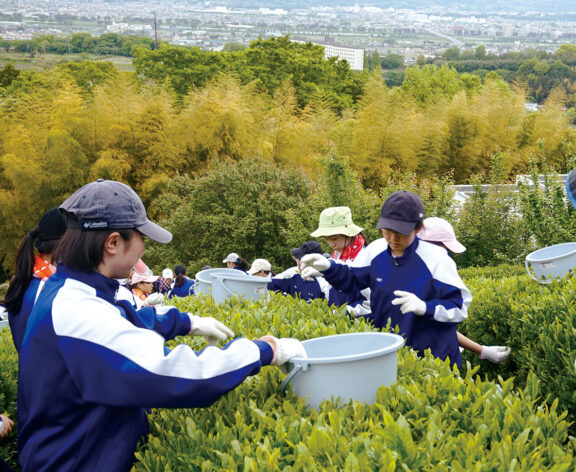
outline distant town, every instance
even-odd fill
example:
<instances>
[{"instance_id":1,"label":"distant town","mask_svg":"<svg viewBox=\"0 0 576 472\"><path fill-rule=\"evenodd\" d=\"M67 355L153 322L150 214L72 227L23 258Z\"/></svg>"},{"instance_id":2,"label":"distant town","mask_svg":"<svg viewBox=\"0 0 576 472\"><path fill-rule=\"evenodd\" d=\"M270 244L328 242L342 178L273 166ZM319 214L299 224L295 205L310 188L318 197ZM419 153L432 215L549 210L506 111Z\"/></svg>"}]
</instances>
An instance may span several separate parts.
<instances>
[{"instance_id":1,"label":"distant town","mask_svg":"<svg viewBox=\"0 0 576 472\"><path fill-rule=\"evenodd\" d=\"M61 35L82 32L98 35L109 32L152 37L176 45L197 46L205 50L221 50L227 44L246 44L255 39L290 34L291 39L362 50L369 54L377 50L380 55L401 54L407 63L415 62L418 56L432 57L455 45L463 51L483 45L488 53L499 54L531 48L553 52L562 44L576 42L576 14L566 14L535 12L501 12L483 13L459 10L455 12L436 6L432 10L399 8L383 8L372 6L325 6L294 9L270 8L245 8L226 6L213 2L187 3L179 1L152 2L148 1L105 2L98 0L38 1L4 0L0 8L0 38L7 40L26 40L38 35Z\"/></svg>"}]
</instances>

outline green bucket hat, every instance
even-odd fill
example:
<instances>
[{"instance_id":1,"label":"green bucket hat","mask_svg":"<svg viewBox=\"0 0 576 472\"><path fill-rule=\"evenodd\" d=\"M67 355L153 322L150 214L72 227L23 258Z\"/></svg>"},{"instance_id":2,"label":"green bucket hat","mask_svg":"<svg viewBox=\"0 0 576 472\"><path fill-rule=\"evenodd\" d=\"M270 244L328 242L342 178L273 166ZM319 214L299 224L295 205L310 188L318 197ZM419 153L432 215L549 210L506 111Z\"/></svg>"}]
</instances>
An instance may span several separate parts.
<instances>
[{"instance_id":1,"label":"green bucket hat","mask_svg":"<svg viewBox=\"0 0 576 472\"><path fill-rule=\"evenodd\" d=\"M353 223L350 207L331 207L323 210L320 215L319 220L319 228L310 234L313 237L332 236L342 234L349 237L353 237L360 233L363 229Z\"/></svg>"}]
</instances>

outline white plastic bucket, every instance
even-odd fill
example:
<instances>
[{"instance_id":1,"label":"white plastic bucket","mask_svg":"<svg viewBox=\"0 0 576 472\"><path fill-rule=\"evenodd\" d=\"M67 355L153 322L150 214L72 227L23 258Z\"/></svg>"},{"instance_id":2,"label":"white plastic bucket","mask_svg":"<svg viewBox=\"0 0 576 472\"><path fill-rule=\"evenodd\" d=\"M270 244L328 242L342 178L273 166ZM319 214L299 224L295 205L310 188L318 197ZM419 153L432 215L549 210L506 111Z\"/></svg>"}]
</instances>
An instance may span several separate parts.
<instances>
[{"instance_id":1,"label":"white plastic bucket","mask_svg":"<svg viewBox=\"0 0 576 472\"><path fill-rule=\"evenodd\" d=\"M221 303L233 296L256 300L268 295L267 285L268 287L269 278L255 276L239 273L240 274L214 274L212 277L212 295L216 303Z\"/></svg>"},{"instance_id":2,"label":"white plastic bucket","mask_svg":"<svg viewBox=\"0 0 576 472\"><path fill-rule=\"evenodd\" d=\"M322 401L338 397L345 402L353 400L369 403L375 403L378 388L383 385L389 386L397 380L397 351L404 345L404 338L396 334L373 332L369 333L354 333L329 336L302 341L307 353L307 358L294 358L290 362L293 366L280 387L285 390L288 383L292 383L293 390L299 396L305 399L309 407L318 408Z\"/></svg>"},{"instance_id":3,"label":"white plastic bucket","mask_svg":"<svg viewBox=\"0 0 576 472\"><path fill-rule=\"evenodd\" d=\"M208 269L198 272L195 276L194 294L205 294L210 295L212 291L212 274L218 274L239 273L241 272L235 269L223 268L216 268L212 269Z\"/></svg>"},{"instance_id":4,"label":"white plastic bucket","mask_svg":"<svg viewBox=\"0 0 576 472\"><path fill-rule=\"evenodd\" d=\"M267 288L269 279L250 275L235 269L210 269L197 273L195 278L197 287L196 293L200 293L211 294L216 303L221 303L234 296L249 299L259 299L264 296L268 296L268 292Z\"/></svg>"},{"instance_id":5,"label":"white plastic bucket","mask_svg":"<svg viewBox=\"0 0 576 472\"><path fill-rule=\"evenodd\" d=\"M576 242L569 242L543 248L535 251L526 256L525 264L528 274L535 280L541 283L549 283L555 278L560 278L565 276L572 269L576 268Z\"/></svg>"}]
</instances>

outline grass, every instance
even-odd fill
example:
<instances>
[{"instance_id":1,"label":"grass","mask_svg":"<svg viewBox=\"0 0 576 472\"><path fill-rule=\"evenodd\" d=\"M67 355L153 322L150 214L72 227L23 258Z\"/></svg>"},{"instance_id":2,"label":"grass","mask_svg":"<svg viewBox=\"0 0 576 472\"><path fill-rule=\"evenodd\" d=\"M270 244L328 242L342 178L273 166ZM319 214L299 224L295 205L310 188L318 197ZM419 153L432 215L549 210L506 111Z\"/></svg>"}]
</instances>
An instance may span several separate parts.
<instances>
[{"instance_id":1,"label":"grass","mask_svg":"<svg viewBox=\"0 0 576 472\"><path fill-rule=\"evenodd\" d=\"M70 62L78 62L86 60L95 61L108 61L113 63L119 71L133 72L132 58L123 56L108 56L89 54L54 54L50 53L42 54L37 54L32 57L26 53L0 52L0 68L7 64L12 64L16 69L25 70L42 71L54 67L55 65Z\"/></svg>"}]
</instances>

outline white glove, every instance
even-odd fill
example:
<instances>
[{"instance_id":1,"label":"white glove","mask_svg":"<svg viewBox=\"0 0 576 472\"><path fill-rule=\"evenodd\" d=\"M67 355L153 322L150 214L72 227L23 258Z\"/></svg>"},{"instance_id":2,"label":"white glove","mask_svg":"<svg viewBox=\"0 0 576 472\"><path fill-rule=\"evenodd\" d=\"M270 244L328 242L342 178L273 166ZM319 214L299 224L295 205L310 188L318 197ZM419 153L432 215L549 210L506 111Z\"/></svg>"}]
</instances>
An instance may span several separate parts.
<instances>
[{"instance_id":1,"label":"white glove","mask_svg":"<svg viewBox=\"0 0 576 472\"><path fill-rule=\"evenodd\" d=\"M261 338L261 340L265 341L272 345L275 354L271 364L279 366L282 372L286 373L287 371L284 365L292 358L303 357L307 357L306 351L302 343L298 339L292 338L278 338L268 335Z\"/></svg>"},{"instance_id":2,"label":"white glove","mask_svg":"<svg viewBox=\"0 0 576 472\"><path fill-rule=\"evenodd\" d=\"M302 278L306 281L311 281L315 278L318 277L322 277L322 273L312 267L306 267L301 273Z\"/></svg>"},{"instance_id":3,"label":"white glove","mask_svg":"<svg viewBox=\"0 0 576 472\"><path fill-rule=\"evenodd\" d=\"M394 305L401 305L400 309L403 314L410 312L420 316L425 314L426 310L426 303L420 299L413 293L397 290L393 293L399 298L395 298L391 303Z\"/></svg>"},{"instance_id":4,"label":"white glove","mask_svg":"<svg viewBox=\"0 0 576 472\"><path fill-rule=\"evenodd\" d=\"M160 305L162 305L164 301L164 295L160 293L151 293L143 302L143 306Z\"/></svg>"},{"instance_id":5,"label":"white glove","mask_svg":"<svg viewBox=\"0 0 576 472\"><path fill-rule=\"evenodd\" d=\"M480 359L484 359L497 364L501 364L507 359L511 352L511 348L506 346L482 346L481 352L479 356Z\"/></svg>"},{"instance_id":6,"label":"white glove","mask_svg":"<svg viewBox=\"0 0 576 472\"><path fill-rule=\"evenodd\" d=\"M302 274L305 268L313 268L318 271L322 272L330 268L330 261L325 257L321 254L307 254L302 257L301 262Z\"/></svg>"},{"instance_id":7,"label":"white glove","mask_svg":"<svg viewBox=\"0 0 576 472\"><path fill-rule=\"evenodd\" d=\"M234 333L224 324L212 317L202 317L195 315L190 315L192 323L192 328L189 334L196 335L200 335L205 336L206 340L209 344L215 344L219 340L224 340L229 337L234 337Z\"/></svg>"}]
</instances>

